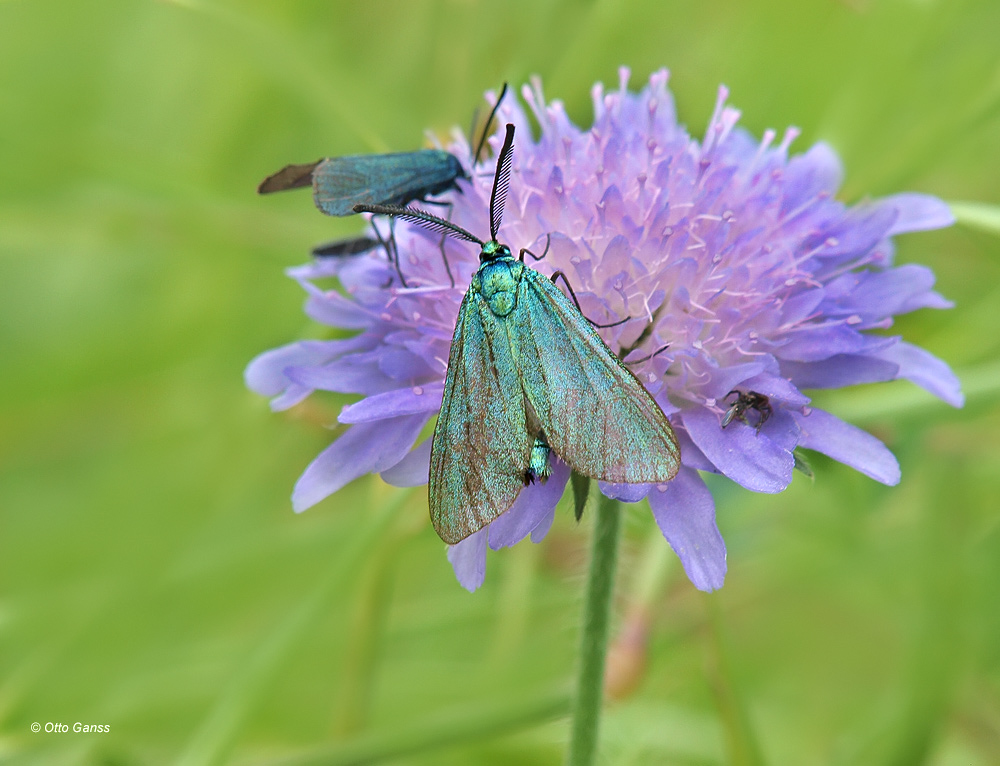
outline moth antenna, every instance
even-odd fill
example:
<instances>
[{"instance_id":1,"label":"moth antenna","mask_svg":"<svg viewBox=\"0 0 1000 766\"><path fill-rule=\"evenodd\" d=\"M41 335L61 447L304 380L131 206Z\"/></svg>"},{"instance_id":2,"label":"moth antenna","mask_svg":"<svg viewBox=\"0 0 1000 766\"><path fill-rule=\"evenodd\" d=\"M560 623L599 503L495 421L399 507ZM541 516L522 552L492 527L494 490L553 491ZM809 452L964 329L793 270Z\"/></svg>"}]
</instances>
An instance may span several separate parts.
<instances>
[{"instance_id":1,"label":"moth antenna","mask_svg":"<svg viewBox=\"0 0 1000 766\"><path fill-rule=\"evenodd\" d=\"M495 117L501 102L506 94L508 87L508 83L504 82L500 92L483 128L482 134L476 148L474 156L473 165L478 164L482 150L485 145L487 137L490 131L490 127Z\"/></svg>"},{"instance_id":2,"label":"moth antenna","mask_svg":"<svg viewBox=\"0 0 1000 766\"><path fill-rule=\"evenodd\" d=\"M483 246L484 242L473 234L458 226L446 220L416 208L374 204L358 204L353 207L354 213L367 213L390 216L407 220L431 231L474 243Z\"/></svg>"},{"instance_id":3,"label":"moth antenna","mask_svg":"<svg viewBox=\"0 0 1000 766\"><path fill-rule=\"evenodd\" d=\"M490 204L490 228L491 238L495 241L502 220L505 201L511 171L514 131L514 124L508 123L506 127L506 136L498 160Z\"/></svg>"}]
</instances>

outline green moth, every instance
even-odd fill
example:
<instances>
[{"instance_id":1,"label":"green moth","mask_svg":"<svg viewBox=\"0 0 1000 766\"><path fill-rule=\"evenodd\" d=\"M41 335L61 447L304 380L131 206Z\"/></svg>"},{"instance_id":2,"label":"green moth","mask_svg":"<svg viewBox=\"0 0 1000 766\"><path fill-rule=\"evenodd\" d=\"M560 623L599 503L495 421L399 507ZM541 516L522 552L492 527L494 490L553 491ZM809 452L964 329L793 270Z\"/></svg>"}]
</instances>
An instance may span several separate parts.
<instances>
[{"instance_id":1,"label":"green moth","mask_svg":"<svg viewBox=\"0 0 1000 766\"><path fill-rule=\"evenodd\" d=\"M680 466L680 449L668 419L636 377L610 349L572 301L548 278L524 264L525 248L515 260L509 247L497 240L511 168L514 126L507 124L505 141L499 155L490 204L490 241L484 241L456 225L418 209L385 205L357 205L355 211L396 216L441 233L480 245L480 264L461 305L451 345L442 405L434 433L430 460L429 503L432 523L442 539L452 545L483 528L511 507L524 485L548 477L550 452L554 452L578 474L614 483L662 483L672 480Z\"/></svg>"}]
</instances>

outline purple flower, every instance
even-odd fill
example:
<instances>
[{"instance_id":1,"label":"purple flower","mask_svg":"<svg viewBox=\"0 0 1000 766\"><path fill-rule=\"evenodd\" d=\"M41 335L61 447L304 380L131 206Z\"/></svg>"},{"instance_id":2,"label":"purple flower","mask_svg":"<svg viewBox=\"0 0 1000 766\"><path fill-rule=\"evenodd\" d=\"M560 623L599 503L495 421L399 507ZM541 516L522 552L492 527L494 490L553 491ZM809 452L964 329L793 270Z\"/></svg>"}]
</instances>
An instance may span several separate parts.
<instances>
[{"instance_id":1,"label":"purple flower","mask_svg":"<svg viewBox=\"0 0 1000 766\"><path fill-rule=\"evenodd\" d=\"M715 521L713 499L698 471L720 473L751 490L776 494L790 484L797 446L821 452L887 485L899 482L899 464L875 437L810 405L802 390L907 378L954 406L963 404L958 381L944 362L886 332L895 314L952 305L934 291L932 271L917 265L893 266L893 235L948 226L954 221L946 205L932 196L903 194L848 206L833 198L843 176L837 156L823 143L789 159L788 150L798 131L790 128L778 144L771 130L759 141L735 126L740 112L726 106L723 87L703 141L694 140L676 120L665 70L655 73L641 93L627 92L628 70L622 68L617 92L593 87L594 126L585 132L571 123L559 101L546 104L538 81L521 93L542 130L533 143L527 116L513 98L501 105L498 121L518 128L501 242L542 252L547 234L552 240L547 256L532 266L549 275L559 268L568 275L585 315L595 322L629 321L601 332L610 347L637 361L666 345L667 349L632 367L670 419L682 447L682 468L674 481L659 486L600 484L604 494L630 502L647 497L657 523L697 588L710 591L723 585L726 551ZM305 311L317 322L360 332L349 340L299 342L261 355L246 370L247 385L272 399L273 409L289 408L317 389L364 395L338 417L351 427L308 466L293 492L294 508L302 511L366 472L379 472L388 483L410 487L428 481L429 439L413 446L424 425L439 411L450 342L460 302L478 263L478 248L449 239L443 247L457 284L452 288L442 256L440 236L400 221L394 229L407 286L402 288L384 254L320 261L290 270L309 295ZM557 459L548 482L527 487L509 511L447 552L459 580L470 591L483 583L487 550L510 546L530 535L535 543L546 535L570 471ZM472 178L441 198L452 204L451 221L486 238L494 159L472 168L469 144L458 133L448 149L460 159ZM721 428L734 391L763 393L773 410L758 432L752 413ZM345 292L319 288L317 280L336 275Z\"/></svg>"}]
</instances>

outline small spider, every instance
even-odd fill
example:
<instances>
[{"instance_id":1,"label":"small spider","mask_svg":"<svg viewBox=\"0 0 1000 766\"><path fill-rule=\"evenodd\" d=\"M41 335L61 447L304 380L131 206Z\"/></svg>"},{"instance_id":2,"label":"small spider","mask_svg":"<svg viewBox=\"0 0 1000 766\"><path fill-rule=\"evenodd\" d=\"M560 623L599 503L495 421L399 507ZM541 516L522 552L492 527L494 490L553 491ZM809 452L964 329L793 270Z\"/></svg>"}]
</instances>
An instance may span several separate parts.
<instances>
[{"instance_id":1,"label":"small spider","mask_svg":"<svg viewBox=\"0 0 1000 766\"><path fill-rule=\"evenodd\" d=\"M758 421L755 427L755 433L759 434L760 429L773 413L773 409L768 396L754 391L741 392L733 389L726 396L726 400L735 393L737 397L726 412L721 422L721 428L726 428L734 418L739 420L748 425L752 425L747 417L747 411L753 408L758 414Z\"/></svg>"}]
</instances>

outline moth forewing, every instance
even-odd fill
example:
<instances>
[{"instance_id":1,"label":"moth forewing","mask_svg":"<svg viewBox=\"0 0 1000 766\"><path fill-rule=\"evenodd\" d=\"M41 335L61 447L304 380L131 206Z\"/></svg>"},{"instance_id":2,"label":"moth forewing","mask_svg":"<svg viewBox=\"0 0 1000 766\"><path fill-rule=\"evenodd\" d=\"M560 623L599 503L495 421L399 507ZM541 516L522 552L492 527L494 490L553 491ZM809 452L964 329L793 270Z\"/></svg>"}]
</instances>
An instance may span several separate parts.
<instances>
[{"instance_id":1,"label":"moth forewing","mask_svg":"<svg viewBox=\"0 0 1000 766\"><path fill-rule=\"evenodd\" d=\"M524 390L553 450L574 470L597 479L619 483L662 483L672 480L680 466L680 450L667 417L632 372L618 358L576 308L552 282L538 272L526 268L519 295L518 312L523 319L512 324L519 359L529 360L520 369Z\"/></svg>"},{"instance_id":2,"label":"moth forewing","mask_svg":"<svg viewBox=\"0 0 1000 766\"><path fill-rule=\"evenodd\" d=\"M464 176L464 171L458 159L447 152L429 149L411 152L376 155L361 155L327 158L320 162L311 173L315 205L328 215L337 216L352 215L356 204L375 204L404 205L411 201L434 195L454 186L457 179Z\"/></svg>"},{"instance_id":3,"label":"moth forewing","mask_svg":"<svg viewBox=\"0 0 1000 766\"><path fill-rule=\"evenodd\" d=\"M527 433L524 397L518 378L508 334L479 293L470 289L463 300L452 342L442 404L433 436L430 471L429 502L432 522L440 537L447 543L454 544L487 525L511 506L522 488L524 472L529 464L533 441Z\"/></svg>"}]
</instances>

